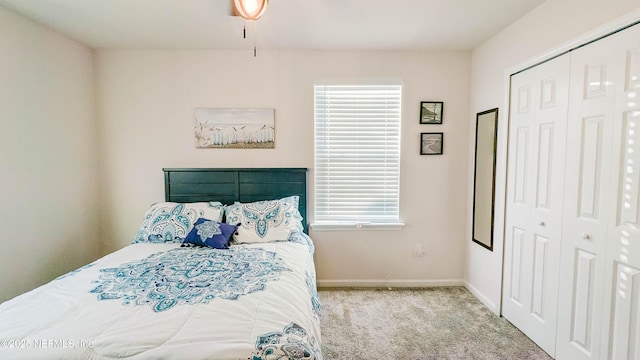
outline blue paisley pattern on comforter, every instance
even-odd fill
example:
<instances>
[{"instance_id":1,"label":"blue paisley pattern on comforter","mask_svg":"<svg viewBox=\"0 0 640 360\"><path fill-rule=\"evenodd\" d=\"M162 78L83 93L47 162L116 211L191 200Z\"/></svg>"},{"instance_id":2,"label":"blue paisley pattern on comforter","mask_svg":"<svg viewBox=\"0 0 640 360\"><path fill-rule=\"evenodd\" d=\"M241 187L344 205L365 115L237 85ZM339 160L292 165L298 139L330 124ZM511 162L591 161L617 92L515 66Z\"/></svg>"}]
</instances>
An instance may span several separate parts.
<instances>
[{"instance_id":1,"label":"blue paisley pattern on comforter","mask_svg":"<svg viewBox=\"0 0 640 360\"><path fill-rule=\"evenodd\" d=\"M284 327L283 332L271 332L258 336L255 347L259 351L252 356L251 360L322 360L322 356L320 347L315 337L310 335L303 327L293 322Z\"/></svg>"},{"instance_id":2,"label":"blue paisley pattern on comforter","mask_svg":"<svg viewBox=\"0 0 640 360\"><path fill-rule=\"evenodd\" d=\"M215 298L234 300L241 296L264 290L268 281L276 281L282 271L291 271L284 266L282 260L276 253L258 248L249 249L243 248L218 249L204 248L195 250L191 248L178 248L153 254L143 259L122 264L118 267L100 269L100 278L95 281L98 285L89 292L97 294L98 300L107 300L120 299L124 305L149 305L157 312L166 311L179 304L190 304L207 303Z\"/></svg>"},{"instance_id":3,"label":"blue paisley pattern on comforter","mask_svg":"<svg viewBox=\"0 0 640 360\"><path fill-rule=\"evenodd\" d=\"M318 292L317 291L315 274L307 271L306 275L305 280L311 299L312 308L315 318L319 318L321 311L321 304L319 298Z\"/></svg>"}]
</instances>

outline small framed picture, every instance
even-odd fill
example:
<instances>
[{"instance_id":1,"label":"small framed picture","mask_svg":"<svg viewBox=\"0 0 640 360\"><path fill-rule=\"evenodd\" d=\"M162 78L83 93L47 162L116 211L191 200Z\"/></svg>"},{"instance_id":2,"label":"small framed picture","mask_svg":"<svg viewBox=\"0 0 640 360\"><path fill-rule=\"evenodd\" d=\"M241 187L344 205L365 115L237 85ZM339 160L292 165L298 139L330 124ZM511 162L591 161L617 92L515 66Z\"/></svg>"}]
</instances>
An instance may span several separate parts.
<instances>
[{"instance_id":1,"label":"small framed picture","mask_svg":"<svg viewBox=\"0 0 640 360\"><path fill-rule=\"evenodd\" d=\"M420 146L420 155L439 155L443 154L443 132L431 132L429 133L421 133Z\"/></svg>"},{"instance_id":2,"label":"small framed picture","mask_svg":"<svg viewBox=\"0 0 640 360\"><path fill-rule=\"evenodd\" d=\"M443 118L443 102L423 101L420 104L420 124L442 124Z\"/></svg>"}]
</instances>

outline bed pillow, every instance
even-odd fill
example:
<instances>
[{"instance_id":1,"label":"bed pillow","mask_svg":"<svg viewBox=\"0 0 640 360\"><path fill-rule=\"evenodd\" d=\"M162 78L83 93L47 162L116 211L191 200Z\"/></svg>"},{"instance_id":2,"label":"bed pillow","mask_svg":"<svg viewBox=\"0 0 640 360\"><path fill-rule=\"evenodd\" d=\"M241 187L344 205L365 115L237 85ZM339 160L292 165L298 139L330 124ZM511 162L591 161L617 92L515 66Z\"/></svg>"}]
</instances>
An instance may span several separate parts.
<instances>
[{"instance_id":1,"label":"bed pillow","mask_svg":"<svg viewBox=\"0 0 640 360\"><path fill-rule=\"evenodd\" d=\"M219 202L176 203L174 202L163 202L152 205L145 215L142 223L134 239L133 243L149 242L153 243L174 242L181 242L191 230L194 224L198 218L204 218L215 221L221 221L223 214L223 205Z\"/></svg>"},{"instance_id":2,"label":"bed pillow","mask_svg":"<svg viewBox=\"0 0 640 360\"><path fill-rule=\"evenodd\" d=\"M299 196L291 196L277 200L262 201L250 203L242 203L236 202L225 207L226 222L230 224L236 224L238 227L237 231L233 238L236 242L242 243L268 242L288 239L290 232L303 230L302 217L298 210Z\"/></svg>"},{"instance_id":3,"label":"bed pillow","mask_svg":"<svg viewBox=\"0 0 640 360\"><path fill-rule=\"evenodd\" d=\"M237 227L233 225L216 221L209 220L205 218L199 218L194 224L194 226L185 238L183 244L190 244L209 247L219 249L227 249L231 238L236 231Z\"/></svg>"}]
</instances>

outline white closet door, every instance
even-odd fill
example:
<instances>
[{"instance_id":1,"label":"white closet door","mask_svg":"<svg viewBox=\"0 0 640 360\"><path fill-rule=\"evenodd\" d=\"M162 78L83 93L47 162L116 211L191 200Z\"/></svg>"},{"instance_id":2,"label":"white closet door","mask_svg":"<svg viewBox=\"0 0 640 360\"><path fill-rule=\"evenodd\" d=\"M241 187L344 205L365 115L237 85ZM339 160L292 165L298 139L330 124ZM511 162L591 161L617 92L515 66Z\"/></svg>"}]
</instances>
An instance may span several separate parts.
<instances>
[{"instance_id":1,"label":"white closet door","mask_svg":"<svg viewBox=\"0 0 640 360\"><path fill-rule=\"evenodd\" d=\"M610 199L612 203L608 216L610 225L607 234L607 244L605 266L604 309L610 310L605 312L601 323L604 330L600 359L629 359L640 360L640 122L640 24L606 39L611 43L611 63L616 68L614 82L616 98L613 116L613 139L614 159L612 163Z\"/></svg>"},{"instance_id":2,"label":"white closet door","mask_svg":"<svg viewBox=\"0 0 640 360\"><path fill-rule=\"evenodd\" d=\"M613 69L608 51L604 51L598 42L571 52L571 88L567 135L567 152L562 260L560 281L557 359L597 359L602 316L603 273L606 248L607 208L609 200L609 180L611 168L614 91L611 77Z\"/></svg>"},{"instance_id":3,"label":"white closet door","mask_svg":"<svg viewBox=\"0 0 640 360\"><path fill-rule=\"evenodd\" d=\"M634 32L624 31L578 49L571 53L571 69L570 102L568 124L564 222L560 284L557 359L640 359L638 317L640 278L640 243L638 212L638 172L640 168L640 140L635 133L640 130L640 113L637 106L638 86L640 82L640 34L635 28ZM635 66L635 78L630 73ZM611 349L605 344L611 342Z\"/></svg>"},{"instance_id":4,"label":"white closet door","mask_svg":"<svg viewBox=\"0 0 640 360\"><path fill-rule=\"evenodd\" d=\"M566 125L568 101L569 55L564 55L511 77L511 97L509 130L505 248L503 303L503 315L553 357L555 351L557 311L558 277L560 263L560 245L562 229L562 215Z\"/></svg>"}]
</instances>

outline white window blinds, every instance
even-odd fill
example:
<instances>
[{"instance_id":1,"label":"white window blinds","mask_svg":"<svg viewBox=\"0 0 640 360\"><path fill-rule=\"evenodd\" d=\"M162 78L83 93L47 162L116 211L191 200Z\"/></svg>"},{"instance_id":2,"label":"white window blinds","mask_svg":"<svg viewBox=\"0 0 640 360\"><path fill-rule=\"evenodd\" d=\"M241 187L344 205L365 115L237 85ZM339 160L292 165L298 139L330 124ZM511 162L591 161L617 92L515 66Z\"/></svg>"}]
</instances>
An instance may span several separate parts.
<instances>
[{"instance_id":1,"label":"white window blinds","mask_svg":"<svg viewBox=\"0 0 640 360\"><path fill-rule=\"evenodd\" d=\"M401 85L315 85L315 221L319 223L399 223L399 177L400 153Z\"/></svg>"}]
</instances>

